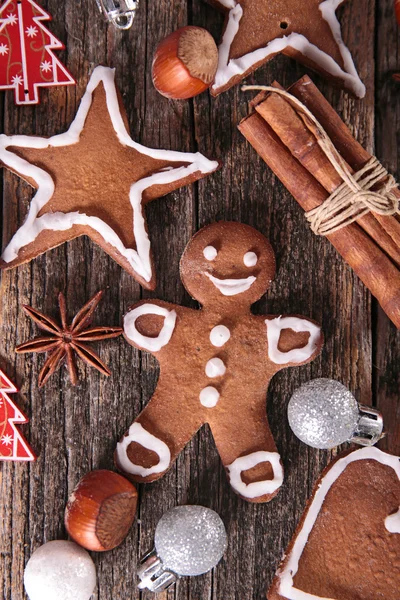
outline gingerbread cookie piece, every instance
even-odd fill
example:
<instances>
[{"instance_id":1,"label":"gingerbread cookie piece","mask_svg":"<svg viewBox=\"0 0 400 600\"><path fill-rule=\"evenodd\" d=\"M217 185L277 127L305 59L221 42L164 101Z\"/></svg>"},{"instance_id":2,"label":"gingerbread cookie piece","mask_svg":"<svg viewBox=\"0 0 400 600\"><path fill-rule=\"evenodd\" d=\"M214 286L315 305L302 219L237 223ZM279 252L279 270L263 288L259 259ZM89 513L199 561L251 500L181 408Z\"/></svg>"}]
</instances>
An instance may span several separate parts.
<instances>
[{"instance_id":1,"label":"gingerbread cookie piece","mask_svg":"<svg viewBox=\"0 0 400 600\"><path fill-rule=\"evenodd\" d=\"M287 551L267 596L268 600L386 600L399 600L400 583L400 459L374 447L370 447L343 454L329 465L315 486L313 495Z\"/></svg>"},{"instance_id":2,"label":"gingerbread cookie piece","mask_svg":"<svg viewBox=\"0 0 400 600\"><path fill-rule=\"evenodd\" d=\"M226 15L225 29L219 49L219 64L214 83L211 90L214 96L228 89L279 53L286 54L327 77L334 80L357 96L364 97L365 88L358 75L350 52L342 40L340 25L335 13L337 7L346 0L306 0L300 4L295 0L210 0L212 4L224 11Z\"/></svg>"},{"instance_id":3,"label":"gingerbread cookie piece","mask_svg":"<svg viewBox=\"0 0 400 600\"><path fill-rule=\"evenodd\" d=\"M275 273L275 260L273 250L264 236L249 226L231 222L221 222L205 227L192 238L183 254L180 267L182 281L190 295L203 305L200 311L155 300L145 300L132 307L124 319L124 335L129 343L156 356L160 364L160 376L154 396L118 444L115 455L117 467L137 482L150 482L160 477L168 470L179 453L203 424L209 423L218 450L234 490L243 498L255 502L269 501L277 492L283 481L283 469L266 417L266 397L270 380L281 368L308 363L316 356L322 346L320 327L306 318L294 316L252 315L250 308L266 291Z\"/></svg>"},{"instance_id":4,"label":"gingerbread cookie piece","mask_svg":"<svg viewBox=\"0 0 400 600\"><path fill-rule=\"evenodd\" d=\"M31 203L26 219L5 249L0 264L1 268L11 268L29 261L44 252L81 235L87 235L99 245L146 288L155 289L155 278L150 244L143 205L150 201L201 178L217 169L218 163L207 159L201 154L149 149L133 141L128 132L127 118L114 82L114 70L98 66L92 74L75 119L67 132L48 138L0 135L0 161L38 190Z\"/></svg>"}]
</instances>

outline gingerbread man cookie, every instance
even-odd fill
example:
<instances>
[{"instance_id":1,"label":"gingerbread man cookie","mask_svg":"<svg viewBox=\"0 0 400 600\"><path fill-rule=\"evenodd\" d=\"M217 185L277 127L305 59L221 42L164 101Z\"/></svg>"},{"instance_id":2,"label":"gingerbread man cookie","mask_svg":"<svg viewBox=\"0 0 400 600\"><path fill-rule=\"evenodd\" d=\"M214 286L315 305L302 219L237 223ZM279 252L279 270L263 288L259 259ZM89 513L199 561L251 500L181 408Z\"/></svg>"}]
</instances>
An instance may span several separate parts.
<instances>
[{"instance_id":1,"label":"gingerbread man cookie","mask_svg":"<svg viewBox=\"0 0 400 600\"><path fill-rule=\"evenodd\" d=\"M270 244L262 234L249 226L231 222L219 222L206 227L196 234L189 243L182 257L180 267L182 281L189 293L203 305L200 311L156 300L144 300L131 308L124 318L124 335L129 343L156 356L160 364L160 377L153 397L117 445L115 459L119 469L137 482L150 482L160 477L168 470L179 453L203 424L209 423L218 450L234 490L244 499L255 502L267 502L275 495L283 480L283 469L266 417L266 397L269 383L274 374L284 367L306 364L320 352L322 341L320 327L308 319L296 316L255 316L249 308L266 292L275 273L275 257Z\"/></svg>"},{"instance_id":2,"label":"gingerbread man cookie","mask_svg":"<svg viewBox=\"0 0 400 600\"><path fill-rule=\"evenodd\" d=\"M400 593L400 458L386 453L374 447L344 453L331 463L316 483L312 497L275 577L267 596L269 600L399 600Z\"/></svg>"}]
</instances>

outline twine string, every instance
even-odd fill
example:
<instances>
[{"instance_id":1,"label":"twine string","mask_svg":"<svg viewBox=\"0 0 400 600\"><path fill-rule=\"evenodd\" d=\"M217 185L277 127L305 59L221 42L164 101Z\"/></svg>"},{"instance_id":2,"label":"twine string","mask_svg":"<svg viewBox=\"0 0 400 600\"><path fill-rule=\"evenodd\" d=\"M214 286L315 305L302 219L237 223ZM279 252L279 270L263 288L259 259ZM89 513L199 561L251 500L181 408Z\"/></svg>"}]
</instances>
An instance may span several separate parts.
<instances>
[{"instance_id":1,"label":"twine string","mask_svg":"<svg viewBox=\"0 0 400 600\"><path fill-rule=\"evenodd\" d=\"M318 143L325 155L342 180L342 184L319 206L305 213L313 232L317 235L329 235L347 226L371 211L381 215L388 216L400 214L399 199L395 192L398 188L396 181L379 162L376 157L372 157L363 168L352 174L347 164L341 156L323 127L307 107L298 99L284 90L270 86L252 85L250 86L242 86L242 91L253 90L261 90L279 94L297 109L297 113L316 137Z\"/></svg>"}]
</instances>

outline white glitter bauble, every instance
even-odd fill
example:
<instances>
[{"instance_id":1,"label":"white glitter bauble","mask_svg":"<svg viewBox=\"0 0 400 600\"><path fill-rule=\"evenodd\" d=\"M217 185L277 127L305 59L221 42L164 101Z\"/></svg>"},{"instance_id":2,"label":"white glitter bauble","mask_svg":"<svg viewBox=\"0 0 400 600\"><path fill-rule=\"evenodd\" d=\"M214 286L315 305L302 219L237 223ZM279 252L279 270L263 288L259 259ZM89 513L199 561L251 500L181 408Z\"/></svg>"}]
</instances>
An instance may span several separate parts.
<instances>
[{"instance_id":1,"label":"white glitter bauble","mask_svg":"<svg viewBox=\"0 0 400 600\"><path fill-rule=\"evenodd\" d=\"M340 382L333 380L322 378L309 381L300 387L293 395L288 406L288 417L290 426L295 435L303 442L314 448L323 449L331 449L349 440L353 435L357 427L360 413L358 404L352 393Z\"/></svg>"},{"instance_id":2,"label":"white glitter bauble","mask_svg":"<svg viewBox=\"0 0 400 600\"><path fill-rule=\"evenodd\" d=\"M196 576L207 572L217 565L226 550L227 544L227 536L224 524L218 514L212 510L201 506L180 506L174 508L163 515L157 526L155 534L155 549L165 568L181 576Z\"/></svg>"},{"instance_id":3,"label":"white glitter bauble","mask_svg":"<svg viewBox=\"0 0 400 600\"><path fill-rule=\"evenodd\" d=\"M33 553L26 566L24 576L25 588L30 600L89 600L93 593L96 586L96 573L95 566L88 552L73 542L65 541L53 541L43 545Z\"/></svg>"}]
</instances>

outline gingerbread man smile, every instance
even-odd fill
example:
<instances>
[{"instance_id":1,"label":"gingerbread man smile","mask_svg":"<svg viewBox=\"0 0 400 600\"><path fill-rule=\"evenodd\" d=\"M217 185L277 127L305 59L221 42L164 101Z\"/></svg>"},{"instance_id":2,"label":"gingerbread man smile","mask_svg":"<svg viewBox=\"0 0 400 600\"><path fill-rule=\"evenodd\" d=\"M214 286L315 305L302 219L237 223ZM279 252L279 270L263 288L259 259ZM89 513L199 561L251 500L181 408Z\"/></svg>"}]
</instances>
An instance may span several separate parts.
<instances>
[{"instance_id":1,"label":"gingerbread man smile","mask_svg":"<svg viewBox=\"0 0 400 600\"><path fill-rule=\"evenodd\" d=\"M124 336L131 345L155 354L160 364L160 377L153 397L118 444L115 454L116 465L129 477L139 482L156 480L168 470L179 453L203 424L209 423L218 450L234 490L245 499L256 502L269 501L277 492L283 481L283 469L266 417L266 399L269 383L274 374L283 368L307 363L317 355L322 345L322 337L319 326L306 318L294 316L252 315L250 308L266 291L275 273L275 260L272 248L263 235L249 226L237 223L221 222L205 227L192 238L183 254L180 265L181 278L189 294L201 303L203 309L195 310L157 300L144 300L133 307L124 317Z\"/></svg>"},{"instance_id":2,"label":"gingerbread man smile","mask_svg":"<svg viewBox=\"0 0 400 600\"><path fill-rule=\"evenodd\" d=\"M256 280L256 277L250 276L245 279L236 278L238 279L220 279L215 277L206 271L205 274L222 294L226 296L231 296L247 291L250 287Z\"/></svg>"},{"instance_id":3,"label":"gingerbread man smile","mask_svg":"<svg viewBox=\"0 0 400 600\"><path fill-rule=\"evenodd\" d=\"M208 271L204 271L204 273L221 293L226 296L232 296L247 291L256 280L256 276L252 275L245 278L218 278ZM244 254L243 259L243 264L247 267L252 267L256 265L258 261L257 253L250 251ZM207 261L214 261L218 255L217 249L213 246L206 246L204 249L203 254Z\"/></svg>"}]
</instances>

